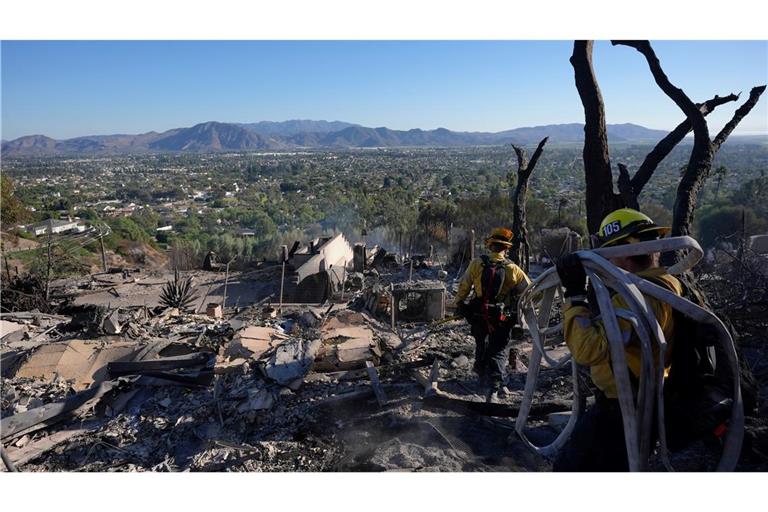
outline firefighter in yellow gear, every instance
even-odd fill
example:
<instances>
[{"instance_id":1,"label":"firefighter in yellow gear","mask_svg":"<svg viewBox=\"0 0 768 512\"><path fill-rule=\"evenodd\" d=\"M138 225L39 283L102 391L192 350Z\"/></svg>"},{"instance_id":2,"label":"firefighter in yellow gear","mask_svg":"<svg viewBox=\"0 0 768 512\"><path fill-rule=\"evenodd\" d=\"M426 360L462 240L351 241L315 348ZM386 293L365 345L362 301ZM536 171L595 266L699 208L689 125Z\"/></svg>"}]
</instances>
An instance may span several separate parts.
<instances>
[{"instance_id":1,"label":"firefighter in yellow gear","mask_svg":"<svg viewBox=\"0 0 768 512\"><path fill-rule=\"evenodd\" d=\"M622 417L617 398L617 390L611 365L609 346L603 321L594 319L588 306L586 290L586 275L579 257L572 253L557 262L557 270L565 291L563 335L576 363L590 367L591 378L596 388L595 403L579 418L568 442L561 451L553 466L554 471L628 471L628 464L624 439ZM647 215L629 208L622 208L607 215L601 223L597 238L599 247L607 247L657 239L669 234L670 228L657 226ZM615 265L666 288L678 295L682 293L681 283L659 266L659 253L617 258L609 260ZM641 351L639 341L630 323L619 317L619 324L626 348L626 361L632 377L638 378L640 374ZM646 296L671 348L664 355L667 370L674 336L673 312L671 306L652 297ZM615 309L629 309L621 295L614 294L612 300ZM658 348L654 346L654 358L658 362Z\"/></svg>"},{"instance_id":2,"label":"firefighter in yellow gear","mask_svg":"<svg viewBox=\"0 0 768 512\"><path fill-rule=\"evenodd\" d=\"M471 261L460 282L455 300L458 312L467 318L476 342L474 369L486 390L486 400L493 401L503 398L510 392L506 387L507 370L510 354L510 332L516 321L517 296L530 284L530 279L520 267L506 258L506 252L512 245L513 233L507 228L495 228L485 242L489 253ZM474 289L474 296L467 305L465 301Z\"/></svg>"}]
</instances>

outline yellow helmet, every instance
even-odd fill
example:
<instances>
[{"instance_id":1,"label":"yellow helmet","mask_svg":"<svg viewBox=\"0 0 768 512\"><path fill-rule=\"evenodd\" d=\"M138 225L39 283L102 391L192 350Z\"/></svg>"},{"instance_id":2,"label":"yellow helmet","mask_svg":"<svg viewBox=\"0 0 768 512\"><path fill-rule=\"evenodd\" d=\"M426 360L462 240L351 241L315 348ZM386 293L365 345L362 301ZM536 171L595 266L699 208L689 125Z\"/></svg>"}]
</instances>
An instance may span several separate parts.
<instances>
[{"instance_id":1,"label":"yellow helmet","mask_svg":"<svg viewBox=\"0 0 768 512\"><path fill-rule=\"evenodd\" d=\"M514 236L512 231L506 228L498 227L493 229L489 237L485 239L486 246L490 246L492 244L498 244L506 246L508 248L512 246L511 242Z\"/></svg>"},{"instance_id":2,"label":"yellow helmet","mask_svg":"<svg viewBox=\"0 0 768 512\"><path fill-rule=\"evenodd\" d=\"M613 211L602 220L597 236L599 247L603 247L633 243L645 240L663 237L672 230L668 227L661 227L655 224L650 217L636 210L628 208L624 208Z\"/></svg>"}]
</instances>

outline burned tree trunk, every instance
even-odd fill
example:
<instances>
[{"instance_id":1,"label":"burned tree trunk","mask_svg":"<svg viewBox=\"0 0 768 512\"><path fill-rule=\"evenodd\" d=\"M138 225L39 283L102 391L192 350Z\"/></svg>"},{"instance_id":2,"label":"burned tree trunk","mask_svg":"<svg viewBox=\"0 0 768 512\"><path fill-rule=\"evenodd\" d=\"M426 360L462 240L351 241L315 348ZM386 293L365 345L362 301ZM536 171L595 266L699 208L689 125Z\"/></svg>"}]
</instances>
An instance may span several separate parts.
<instances>
[{"instance_id":1,"label":"burned tree trunk","mask_svg":"<svg viewBox=\"0 0 768 512\"><path fill-rule=\"evenodd\" d=\"M704 170L711 167L713 154L704 117L720 105L739 99L735 94L724 97L717 96L701 104L694 104L681 89L676 88L669 82L648 42L628 41L612 41L614 45L620 44L634 47L648 58L654 78L664 92L674 100L686 115L686 119L656 145L646 157L636 173L631 178L627 167L619 163L618 194L614 192L607 139L604 105L592 65L592 41L576 41L570 61L574 68L576 84L585 112L585 140L583 156L585 173L586 189L587 222L589 231L594 234L599 227L600 220L609 212L622 207L639 208L639 195L652 176L659 164L690 131L694 129L694 147L688 167L691 180L681 180L675 211L690 211L691 215L683 216L677 234L687 234L690 230L696 196L704 181L691 179L695 176L708 174Z\"/></svg>"},{"instance_id":2,"label":"burned tree trunk","mask_svg":"<svg viewBox=\"0 0 768 512\"><path fill-rule=\"evenodd\" d=\"M767 86L763 85L752 89L749 97L742 106L737 109L732 118L711 142L708 141L706 156L703 149L697 154L695 145L687 168L678 187L673 213L672 236L689 235L694 219L694 213L699 192L705 183L710 173L714 156L731 133L739 123L752 109Z\"/></svg>"},{"instance_id":3,"label":"burned tree trunk","mask_svg":"<svg viewBox=\"0 0 768 512\"><path fill-rule=\"evenodd\" d=\"M694 104L683 90L673 85L664 72L656 55L648 41L612 41L612 45L622 45L634 48L645 57L655 81L665 94L676 103L685 114L694 132L694 144L686 169L678 186L673 212L672 236L690 235L698 195L708 176L712 166L712 161L716 152L734 129L756 104L766 87L762 86L753 88L748 99L735 113L733 117L713 140L710 139L709 131L702 106ZM727 98L716 98L712 102L725 102ZM646 183L652 173L645 171L641 177L647 176Z\"/></svg>"},{"instance_id":4,"label":"burned tree trunk","mask_svg":"<svg viewBox=\"0 0 768 512\"><path fill-rule=\"evenodd\" d=\"M618 183L619 193L622 199L624 206L637 210L641 209L639 207L638 198L639 192L634 191L627 167L623 164L619 162L618 166L620 174L619 173Z\"/></svg>"},{"instance_id":5,"label":"burned tree trunk","mask_svg":"<svg viewBox=\"0 0 768 512\"><path fill-rule=\"evenodd\" d=\"M512 145L518 159L517 182L511 197L513 205L513 223L512 230L514 235L512 248L509 253L511 259L528 273L530 265L530 244L527 237L526 205L527 197L528 181L535 167L549 137L545 137L539 144L530 161L527 161L527 156L524 149L515 145Z\"/></svg>"},{"instance_id":6,"label":"burned tree trunk","mask_svg":"<svg viewBox=\"0 0 768 512\"><path fill-rule=\"evenodd\" d=\"M614 45L626 45L634 48L646 58L653 76L657 84L678 106L685 114L694 132L694 144L689 161L679 184L673 212L672 236L689 235L693 223L697 197L710 172L714 155L739 123L753 108L766 88L765 85L752 88L748 100L737 109L732 118L718 134L714 140L710 139L708 127L705 118L706 112L692 102L682 90L671 84L661 67L658 59L648 41L612 41ZM751 409L755 403L755 380L751 370L740 353L739 345L736 345L743 387L745 410ZM690 289L704 297L691 274L681 276ZM678 256L674 254L669 253L662 255L662 262L666 265L672 264ZM709 304L705 299L703 304ZM716 98L717 101L725 100Z\"/></svg>"},{"instance_id":7,"label":"burned tree trunk","mask_svg":"<svg viewBox=\"0 0 768 512\"><path fill-rule=\"evenodd\" d=\"M601 93L592 66L593 41L575 41L573 53L570 60L575 72L575 82L585 113L585 137L583 155L586 189L587 226L590 233L596 233L603 217L615 209L624 206L620 196L614 193L608 145L604 105Z\"/></svg>"}]
</instances>

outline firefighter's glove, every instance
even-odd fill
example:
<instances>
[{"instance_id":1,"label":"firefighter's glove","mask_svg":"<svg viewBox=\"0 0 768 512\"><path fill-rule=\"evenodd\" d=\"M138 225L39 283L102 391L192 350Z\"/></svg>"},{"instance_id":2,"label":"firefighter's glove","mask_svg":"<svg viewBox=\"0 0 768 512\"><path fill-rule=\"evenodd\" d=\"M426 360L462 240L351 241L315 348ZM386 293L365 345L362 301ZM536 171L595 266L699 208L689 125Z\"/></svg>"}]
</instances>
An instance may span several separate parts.
<instances>
[{"instance_id":1,"label":"firefighter's glove","mask_svg":"<svg viewBox=\"0 0 768 512\"><path fill-rule=\"evenodd\" d=\"M467 304L463 301L459 301L456 305L456 314L464 318L468 318L469 316L469 312L470 308L468 304Z\"/></svg>"},{"instance_id":2,"label":"firefighter's glove","mask_svg":"<svg viewBox=\"0 0 768 512\"><path fill-rule=\"evenodd\" d=\"M563 295L567 298L575 296L584 296L586 293L586 274L582 263L577 254L571 253L556 261L556 268L565 291Z\"/></svg>"}]
</instances>

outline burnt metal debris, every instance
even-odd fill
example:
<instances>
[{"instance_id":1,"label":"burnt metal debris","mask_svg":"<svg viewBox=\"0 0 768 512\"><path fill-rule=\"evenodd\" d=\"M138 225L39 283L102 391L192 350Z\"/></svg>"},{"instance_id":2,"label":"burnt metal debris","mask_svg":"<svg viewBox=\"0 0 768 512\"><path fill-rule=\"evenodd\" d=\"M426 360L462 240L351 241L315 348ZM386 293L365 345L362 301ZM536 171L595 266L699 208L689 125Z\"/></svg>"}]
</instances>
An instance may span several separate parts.
<instances>
[{"instance_id":1,"label":"burnt metal debris","mask_svg":"<svg viewBox=\"0 0 768 512\"><path fill-rule=\"evenodd\" d=\"M501 403L486 403L482 384L471 370L475 347L465 322L452 316L452 298L461 268L440 266L430 256L401 259L378 248L331 239L293 248L286 280L309 261L331 277L332 284L306 302L296 301L297 282L286 288L282 305L279 301L282 270L279 264L244 272L190 271L183 273L199 296L183 310L161 306L160 294L174 272L113 272L55 282L52 288L52 314L35 310L3 314L0 347L2 378L0 433L2 440L3 470L46 471L547 471L551 462L529 451L513 430L524 386L529 343L522 343L509 383L511 394ZM544 371L530 419L529 439L552 439L566 422L572 399L569 370ZM761 419L748 418L746 469L767 468ZM323 258L342 260L343 270L326 267Z\"/></svg>"}]
</instances>

